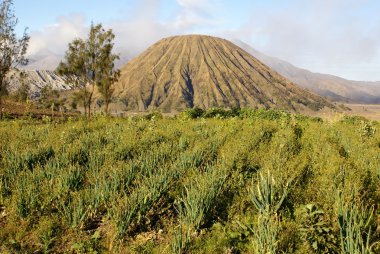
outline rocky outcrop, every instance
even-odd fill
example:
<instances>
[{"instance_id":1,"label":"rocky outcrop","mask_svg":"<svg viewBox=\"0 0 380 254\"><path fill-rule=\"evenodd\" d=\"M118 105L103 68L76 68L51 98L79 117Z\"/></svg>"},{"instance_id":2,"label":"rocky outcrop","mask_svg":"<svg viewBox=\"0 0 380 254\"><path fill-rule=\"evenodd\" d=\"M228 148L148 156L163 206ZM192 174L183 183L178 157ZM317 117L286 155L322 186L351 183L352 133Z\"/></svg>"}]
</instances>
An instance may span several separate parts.
<instances>
[{"instance_id":1,"label":"rocky outcrop","mask_svg":"<svg viewBox=\"0 0 380 254\"><path fill-rule=\"evenodd\" d=\"M41 70L24 70L20 71L12 71L9 76L9 88L10 92L17 90L21 83L25 83L30 85L31 97L34 98L39 97L40 91L45 86L49 85L55 90L70 90L72 86L66 84L66 80L62 77L58 75L53 71Z\"/></svg>"}]
</instances>

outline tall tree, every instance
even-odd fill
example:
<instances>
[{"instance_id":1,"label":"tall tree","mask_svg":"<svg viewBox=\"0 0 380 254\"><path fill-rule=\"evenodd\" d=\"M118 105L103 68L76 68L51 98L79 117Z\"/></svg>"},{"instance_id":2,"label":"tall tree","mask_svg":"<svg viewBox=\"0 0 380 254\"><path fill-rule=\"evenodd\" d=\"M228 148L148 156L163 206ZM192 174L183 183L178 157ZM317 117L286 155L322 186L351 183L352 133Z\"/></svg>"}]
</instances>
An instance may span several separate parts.
<instances>
[{"instance_id":1,"label":"tall tree","mask_svg":"<svg viewBox=\"0 0 380 254\"><path fill-rule=\"evenodd\" d=\"M105 30L101 24L95 25L92 24L87 40L76 39L69 44L69 48L66 53L64 62L61 62L58 68L58 72L69 77L68 81L74 81L73 84L80 88L86 115L90 117L91 115L91 108L95 86L99 87L102 94L105 92L108 96L112 90L111 85L105 89L103 88L106 86L117 77L114 70L114 61L119 58L118 55L113 54L112 52L114 44L113 41L115 36L111 30Z\"/></svg>"},{"instance_id":2,"label":"tall tree","mask_svg":"<svg viewBox=\"0 0 380 254\"><path fill-rule=\"evenodd\" d=\"M114 92L114 89L113 84L118 81L118 80L120 76L120 71L118 70L114 70L114 65L113 63L106 67L102 70L100 82L98 82L98 87L99 91L101 94L105 104L105 114L109 114L109 105L112 101L112 97Z\"/></svg>"},{"instance_id":3,"label":"tall tree","mask_svg":"<svg viewBox=\"0 0 380 254\"><path fill-rule=\"evenodd\" d=\"M7 85L8 87L7 75L12 68L17 68L18 65L25 65L29 62L25 57L29 41L29 37L26 32L27 29L24 30L24 34L21 38L17 38L15 30L18 20L14 15L13 4L13 0L4 0L0 2L0 119L2 119L3 110L2 109L3 100L3 96L7 94Z\"/></svg>"},{"instance_id":4,"label":"tall tree","mask_svg":"<svg viewBox=\"0 0 380 254\"><path fill-rule=\"evenodd\" d=\"M31 87L28 79L28 75L25 71L21 71L19 72L14 74L14 78L18 80L19 85L17 89L14 93L13 97L18 101L22 102L26 102L30 96L31 91Z\"/></svg>"},{"instance_id":5,"label":"tall tree","mask_svg":"<svg viewBox=\"0 0 380 254\"><path fill-rule=\"evenodd\" d=\"M89 92L87 88L87 82L86 76L87 74L85 62L85 53L86 49L85 42L81 39L76 39L68 44L68 49L65 56L65 62L61 62L58 67L57 71L60 75L64 75L66 79L66 82L72 85L79 90L76 94L76 99L81 100L85 110L85 114L87 117L87 106L88 102Z\"/></svg>"}]
</instances>

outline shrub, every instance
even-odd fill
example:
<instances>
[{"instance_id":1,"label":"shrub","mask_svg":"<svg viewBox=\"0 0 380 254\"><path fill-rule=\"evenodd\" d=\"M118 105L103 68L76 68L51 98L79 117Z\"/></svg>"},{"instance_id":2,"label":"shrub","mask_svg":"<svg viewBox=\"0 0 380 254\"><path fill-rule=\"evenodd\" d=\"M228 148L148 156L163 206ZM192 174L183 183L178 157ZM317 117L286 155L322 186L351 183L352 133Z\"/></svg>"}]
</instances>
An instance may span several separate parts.
<instances>
[{"instance_id":1,"label":"shrub","mask_svg":"<svg viewBox=\"0 0 380 254\"><path fill-rule=\"evenodd\" d=\"M323 211L319 209L316 205L312 204L308 204L300 208L300 230L302 239L307 243L309 250L318 253L337 253L336 247L336 238L332 226L325 220Z\"/></svg>"},{"instance_id":2,"label":"shrub","mask_svg":"<svg viewBox=\"0 0 380 254\"><path fill-rule=\"evenodd\" d=\"M204 115L205 111L203 109L199 108L194 108L190 109L183 111L180 115L181 118L189 119L193 119L200 118Z\"/></svg>"},{"instance_id":3,"label":"shrub","mask_svg":"<svg viewBox=\"0 0 380 254\"><path fill-rule=\"evenodd\" d=\"M153 111L149 113L144 117L147 120L153 121L154 120L159 120L163 118L162 114L158 111Z\"/></svg>"},{"instance_id":4,"label":"shrub","mask_svg":"<svg viewBox=\"0 0 380 254\"><path fill-rule=\"evenodd\" d=\"M229 111L222 108L211 108L207 110L206 110L203 115L204 118L224 118L229 117Z\"/></svg>"}]
</instances>

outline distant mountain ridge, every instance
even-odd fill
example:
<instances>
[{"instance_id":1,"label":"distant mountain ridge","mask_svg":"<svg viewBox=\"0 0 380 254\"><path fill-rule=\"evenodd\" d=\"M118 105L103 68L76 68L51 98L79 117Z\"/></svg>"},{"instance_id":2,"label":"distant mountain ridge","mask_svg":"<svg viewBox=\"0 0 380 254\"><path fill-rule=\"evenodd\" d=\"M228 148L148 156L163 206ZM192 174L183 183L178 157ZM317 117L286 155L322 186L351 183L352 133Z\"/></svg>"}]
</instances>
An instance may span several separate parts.
<instances>
[{"instance_id":1,"label":"distant mountain ridge","mask_svg":"<svg viewBox=\"0 0 380 254\"><path fill-rule=\"evenodd\" d=\"M144 110L157 108L167 111L177 111L193 107L207 108L214 107L231 107L235 106L246 107L271 108L285 109L295 111L307 109L315 110L327 107L333 107L333 105L323 98L299 87L270 69L244 50L227 40L209 36L197 35L187 35L185 36L176 36L163 39L153 45L140 55L129 62L122 68L121 77L115 88L115 95L123 101L126 110Z\"/></svg>"},{"instance_id":2,"label":"distant mountain ridge","mask_svg":"<svg viewBox=\"0 0 380 254\"><path fill-rule=\"evenodd\" d=\"M300 68L280 59L266 55L256 50L249 45L239 40L234 40L234 43L258 59L266 65L281 75L300 86L320 95L327 97L331 100L339 102L373 104L380 104L380 81L376 82L354 81L348 80L332 75L316 73ZM63 59L63 55L59 55L49 50L45 50L33 55L29 56L29 64L22 68L31 73L37 70L41 74L51 76L51 78L40 78L37 72L31 75L31 85L33 91L37 91L46 84L45 81L49 81L53 80L57 88L63 89L67 86L62 78L58 79L54 72L59 63ZM121 58L117 63L117 69L121 67L131 59L133 54L124 48L120 48L116 51L121 52L120 56ZM13 89L17 83L13 83Z\"/></svg>"},{"instance_id":3,"label":"distant mountain ridge","mask_svg":"<svg viewBox=\"0 0 380 254\"><path fill-rule=\"evenodd\" d=\"M13 71L9 74L14 76L10 81L9 85L9 89L11 92L17 90L21 83L22 82L28 83L30 86L31 97L34 98L39 97L41 89L49 84L54 90L70 90L72 87L66 83L66 80L62 77L58 75L53 71L45 70L21 70L26 74L23 82L20 78L20 71Z\"/></svg>"},{"instance_id":4,"label":"distant mountain ridge","mask_svg":"<svg viewBox=\"0 0 380 254\"><path fill-rule=\"evenodd\" d=\"M316 73L303 69L297 67L287 62L274 57L268 56L256 50L249 45L236 39L234 42L275 71L287 78L293 82L318 94L326 97L334 101L356 103L380 104L380 81L376 82L356 81L348 80L332 75Z\"/></svg>"}]
</instances>

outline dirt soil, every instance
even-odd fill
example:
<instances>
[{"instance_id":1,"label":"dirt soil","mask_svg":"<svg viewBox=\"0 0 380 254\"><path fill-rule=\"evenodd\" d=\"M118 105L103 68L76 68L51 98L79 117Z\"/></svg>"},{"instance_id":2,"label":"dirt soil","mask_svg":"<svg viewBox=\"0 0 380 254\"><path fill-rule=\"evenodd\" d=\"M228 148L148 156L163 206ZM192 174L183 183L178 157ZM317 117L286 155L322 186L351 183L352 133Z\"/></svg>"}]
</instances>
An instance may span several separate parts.
<instances>
[{"instance_id":1,"label":"dirt soil","mask_svg":"<svg viewBox=\"0 0 380 254\"><path fill-rule=\"evenodd\" d=\"M380 120L380 104L346 104L347 107L351 109L352 110L348 112L348 114L353 115L357 115L362 116L368 119L373 120Z\"/></svg>"},{"instance_id":2,"label":"dirt soil","mask_svg":"<svg viewBox=\"0 0 380 254\"><path fill-rule=\"evenodd\" d=\"M12 118L16 118L25 116L30 115L35 118L42 118L43 116L47 116L62 117L76 116L80 115L78 113L64 112L58 112L56 111L52 112L51 110L45 109L39 109L32 103L25 103L17 102L10 100L7 100L3 101L2 109L3 113L6 117Z\"/></svg>"},{"instance_id":3,"label":"dirt soil","mask_svg":"<svg viewBox=\"0 0 380 254\"><path fill-rule=\"evenodd\" d=\"M307 112L305 113L306 115L317 116L329 121L338 121L342 119L345 115L356 116L361 116L366 118L366 119L379 121L380 119L380 104L344 104L344 106L348 108L345 110L334 112L323 110L316 112Z\"/></svg>"}]
</instances>

